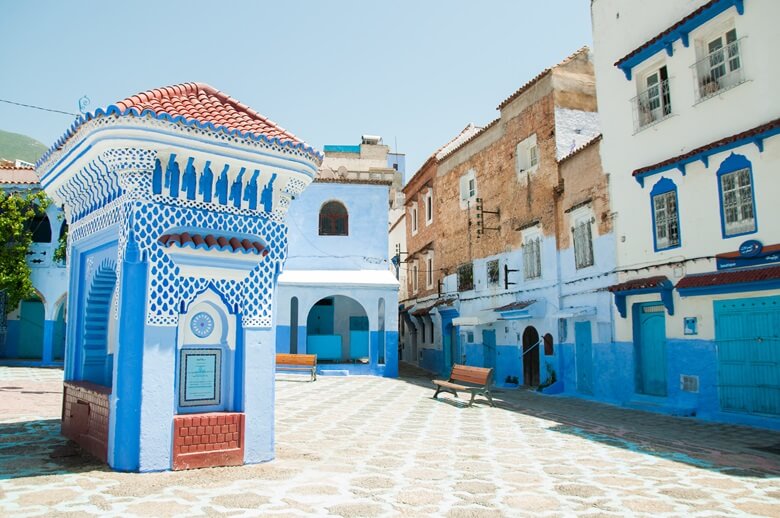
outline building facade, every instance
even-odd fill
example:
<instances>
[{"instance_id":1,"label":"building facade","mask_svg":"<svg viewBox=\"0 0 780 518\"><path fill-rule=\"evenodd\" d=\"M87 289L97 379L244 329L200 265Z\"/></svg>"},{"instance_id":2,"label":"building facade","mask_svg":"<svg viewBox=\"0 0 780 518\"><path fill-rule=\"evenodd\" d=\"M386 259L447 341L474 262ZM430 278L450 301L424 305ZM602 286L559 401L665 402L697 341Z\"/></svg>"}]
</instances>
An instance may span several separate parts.
<instances>
[{"instance_id":1,"label":"building facade","mask_svg":"<svg viewBox=\"0 0 780 518\"><path fill-rule=\"evenodd\" d=\"M710 419L777 427L780 405L780 236L776 198L780 160L780 106L776 100L780 74L774 59L780 40L774 21L780 18L780 3L760 0L662 0L649 9L643 2L592 0L592 15L598 96L603 133L602 154L604 169L610 175L619 279L611 288L616 309L614 364L598 376L611 378L612 391L604 398L633 406Z\"/></svg>"},{"instance_id":2,"label":"building facade","mask_svg":"<svg viewBox=\"0 0 780 518\"><path fill-rule=\"evenodd\" d=\"M499 105L499 118L465 138L440 150L407 185L407 217L414 212L416 200L425 219L432 219L431 229L424 228L425 220L419 219L416 237L413 221L407 227L412 271L421 263L408 285L411 294L419 294L408 309L409 319L417 329L418 362L427 370L447 374L453 363L495 367L497 385L554 386L553 390L565 391L563 380L574 375L563 371L573 364L572 342L577 333L591 345L610 342L610 307L597 288L609 285L614 251L605 180L598 164L599 132L592 61L586 47L532 79ZM430 218L425 203L429 196L434 200Z\"/></svg>"},{"instance_id":3,"label":"building facade","mask_svg":"<svg viewBox=\"0 0 780 518\"><path fill-rule=\"evenodd\" d=\"M276 352L317 354L318 372L325 375L365 374L394 377L398 374L398 326L397 322L398 284L389 259L388 233L391 192L400 187L401 173L388 164L388 147L381 144L379 137L364 136L359 146L327 146L318 176L290 209L288 216L290 226L288 259L280 276L275 299L276 312Z\"/></svg>"},{"instance_id":4,"label":"building facade","mask_svg":"<svg viewBox=\"0 0 780 518\"><path fill-rule=\"evenodd\" d=\"M56 261L53 256L59 245L60 236L68 230L62 211L52 202L47 208L45 215L36 217L29 223L33 241L28 252L28 263L31 269L31 279L35 292L35 296L21 302L19 306L6 315L4 307L0 312L0 344L0 362L15 365L48 366L62 365L64 356L66 326L68 278L65 261ZM39 180L32 167L10 162L0 164L0 190L24 192L41 190Z\"/></svg>"}]
</instances>

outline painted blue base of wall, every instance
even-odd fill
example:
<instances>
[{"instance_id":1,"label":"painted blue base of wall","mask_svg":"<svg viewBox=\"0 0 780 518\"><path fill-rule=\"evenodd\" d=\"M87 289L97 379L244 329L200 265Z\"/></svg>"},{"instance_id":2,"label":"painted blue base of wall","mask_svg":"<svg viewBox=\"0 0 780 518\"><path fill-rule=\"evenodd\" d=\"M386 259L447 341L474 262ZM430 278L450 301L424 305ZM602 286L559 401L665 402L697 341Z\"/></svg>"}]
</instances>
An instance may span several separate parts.
<instances>
[{"instance_id":1,"label":"painted blue base of wall","mask_svg":"<svg viewBox=\"0 0 780 518\"><path fill-rule=\"evenodd\" d=\"M443 356L443 351L438 349L420 348L422 355L419 361L419 367L433 373L443 376L449 375L449 372L444 373Z\"/></svg>"},{"instance_id":2,"label":"painted blue base of wall","mask_svg":"<svg viewBox=\"0 0 780 518\"><path fill-rule=\"evenodd\" d=\"M360 375L381 376L385 376L385 365L380 365L344 363L330 363L326 364L317 364L317 371L318 375L329 375L326 371L342 371L349 375ZM332 373L331 375L345 375L342 373Z\"/></svg>"},{"instance_id":3,"label":"painted blue base of wall","mask_svg":"<svg viewBox=\"0 0 780 518\"><path fill-rule=\"evenodd\" d=\"M0 344L0 365L7 365L37 367L56 367L63 366L63 359L53 359L53 342L55 322L50 320L43 321L43 333L42 356L40 359L36 358L18 358L20 334L20 320L7 320L6 333L4 342Z\"/></svg>"},{"instance_id":4,"label":"painted blue base of wall","mask_svg":"<svg viewBox=\"0 0 780 518\"><path fill-rule=\"evenodd\" d=\"M706 340L678 340L668 339L667 344L667 396L653 396L635 393L634 345L630 342L600 343L593 344L593 376L591 393L581 393L577 386L574 344L556 344L556 357L544 357L547 362L551 358L555 358L556 375L563 385L562 395L582 398L635 409L677 416L692 417L708 421L719 422L780 430L780 417L721 411L717 383L718 362L715 342ZM695 393L682 391L680 375L699 376L699 391Z\"/></svg>"}]
</instances>

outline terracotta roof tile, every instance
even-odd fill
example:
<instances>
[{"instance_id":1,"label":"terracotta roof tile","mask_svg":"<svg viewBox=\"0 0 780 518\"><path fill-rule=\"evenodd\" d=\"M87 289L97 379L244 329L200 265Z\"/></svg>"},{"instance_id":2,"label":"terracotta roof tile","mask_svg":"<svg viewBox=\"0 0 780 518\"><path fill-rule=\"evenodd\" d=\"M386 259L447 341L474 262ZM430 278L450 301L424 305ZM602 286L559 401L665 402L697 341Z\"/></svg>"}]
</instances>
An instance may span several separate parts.
<instances>
[{"instance_id":1,"label":"terracotta roof tile","mask_svg":"<svg viewBox=\"0 0 780 518\"><path fill-rule=\"evenodd\" d=\"M780 266L741 269L737 270L711 272L700 274L687 275L678 282L676 286L677 289L704 288L706 287L730 284L756 282L770 280L780 279Z\"/></svg>"},{"instance_id":2,"label":"terracotta roof tile","mask_svg":"<svg viewBox=\"0 0 780 518\"><path fill-rule=\"evenodd\" d=\"M650 277L633 279L617 284L613 285L607 289L611 292L618 292L653 288L657 287L668 281L668 277L664 276L654 276Z\"/></svg>"},{"instance_id":3,"label":"terracotta roof tile","mask_svg":"<svg viewBox=\"0 0 780 518\"><path fill-rule=\"evenodd\" d=\"M535 300L529 300L527 301L518 301L498 307L494 308L493 311L499 312L503 312L521 310L526 308L536 302Z\"/></svg>"},{"instance_id":4,"label":"terracotta roof tile","mask_svg":"<svg viewBox=\"0 0 780 518\"><path fill-rule=\"evenodd\" d=\"M742 132L699 147L688 152L652 165L637 169L631 173L635 176L667 166L671 166L684 161L712 149L716 149L741 140L756 136L773 129L780 128L780 118L772 121Z\"/></svg>"},{"instance_id":5,"label":"terracotta roof tile","mask_svg":"<svg viewBox=\"0 0 780 518\"><path fill-rule=\"evenodd\" d=\"M186 83L167 87L159 88L135 94L115 104L122 112L133 107L140 112L148 109L157 115L164 113L174 117L180 116L190 120L222 126L229 130L236 130L278 139L283 142L301 143L302 141L280 126L238 101L204 83Z\"/></svg>"},{"instance_id":6,"label":"terracotta roof tile","mask_svg":"<svg viewBox=\"0 0 780 518\"><path fill-rule=\"evenodd\" d=\"M19 184L34 185L40 182L39 178L31 167L24 167L8 166L0 164L0 184Z\"/></svg>"},{"instance_id":7,"label":"terracotta roof tile","mask_svg":"<svg viewBox=\"0 0 780 518\"><path fill-rule=\"evenodd\" d=\"M157 239L164 247L169 248L175 245L180 248L187 247L194 249L202 249L209 250L213 249L258 254L265 256L269 251L258 241L251 241L245 238L241 239L229 236L215 236L211 234L203 235L195 233L184 232L180 233L176 233L164 234Z\"/></svg>"}]
</instances>

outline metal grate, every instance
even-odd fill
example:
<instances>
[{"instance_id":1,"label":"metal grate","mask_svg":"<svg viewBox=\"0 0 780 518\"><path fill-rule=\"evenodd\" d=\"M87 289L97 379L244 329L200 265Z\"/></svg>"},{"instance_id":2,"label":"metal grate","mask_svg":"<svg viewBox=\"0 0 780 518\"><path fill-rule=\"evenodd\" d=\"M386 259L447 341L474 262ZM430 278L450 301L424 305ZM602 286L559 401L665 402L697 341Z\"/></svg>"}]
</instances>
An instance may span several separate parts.
<instances>
[{"instance_id":1,"label":"metal grate","mask_svg":"<svg viewBox=\"0 0 780 518\"><path fill-rule=\"evenodd\" d=\"M699 377L691 375L680 375L680 384L682 392L699 393Z\"/></svg>"}]
</instances>

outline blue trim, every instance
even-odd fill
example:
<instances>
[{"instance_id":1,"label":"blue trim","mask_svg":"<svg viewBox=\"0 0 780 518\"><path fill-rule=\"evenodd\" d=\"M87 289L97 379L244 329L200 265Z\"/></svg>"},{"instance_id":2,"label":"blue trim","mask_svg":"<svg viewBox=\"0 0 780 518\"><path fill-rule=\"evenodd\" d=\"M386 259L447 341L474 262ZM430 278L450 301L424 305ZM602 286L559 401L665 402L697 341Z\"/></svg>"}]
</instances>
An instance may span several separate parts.
<instances>
[{"instance_id":1,"label":"blue trim","mask_svg":"<svg viewBox=\"0 0 780 518\"><path fill-rule=\"evenodd\" d=\"M705 10L684 21L677 27L657 40L640 49L634 54L617 63L616 66L624 72L627 80L632 80L632 69L636 66L649 59L660 51L665 50L669 57L673 55L673 45L679 38L685 47L689 47L689 33L733 6L735 7L739 15L744 14L744 7L743 0L718 0Z\"/></svg>"},{"instance_id":2,"label":"blue trim","mask_svg":"<svg viewBox=\"0 0 780 518\"><path fill-rule=\"evenodd\" d=\"M749 144L754 144L761 153L764 148L763 141L773 136L780 134L780 126L778 126L767 130L757 135L749 136L708 149L694 155L685 158L681 158L673 162L659 166L639 174L633 176L640 185L644 188L644 178L673 169L679 169L684 176L686 165L698 161L702 161L706 168L709 164L708 159L713 155L731 150Z\"/></svg>"},{"instance_id":3,"label":"blue trim","mask_svg":"<svg viewBox=\"0 0 780 518\"><path fill-rule=\"evenodd\" d=\"M73 163L89 151L95 144L104 140L115 140L117 137L111 136L97 138L82 151L57 173L52 172L57 168L84 144L89 137L98 133L116 130L140 130L134 126L121 126L117 125L109 127L100 127L85 136L67 153L56 162L52 167L48 168L48 172L41 177L41 184L44 188L57 178L63 171L69 169ZM233 154L223 153L213 150L208 150L210 154L237 160L290 171L297 174L307 174L306 172L291 168L282 164L247 159ZM317 167L308 161L299 160L293 157L282 157L257 150L252 150L251 153L264 157L269 157L278 161L289 161L304 166L312 171L309 177L314 178L317 174ZM191 135L183 136L168 131L147 127L143 128L144 133L158 134L215 146L220 144L204 138L197 138ZM139 142L146 142L159 143L159 141L149 138L127 136L122 136L122 140L127 140ZM202 152L204 150L194 147L177 144L176 148ZM226 148L234 150L238 148Z\"/></svg>"},{"instance_id":4,"label":"blue trim","mask_svg":"<svg viewBox=\"0 0 780 518\"><path fill-rule=\"evenodd\" d=\"M35 164L36 169L58 149L62 147L76 132L81 126L91 120L106 116L130 116L144 118L148 116L154 119L168 121L174 123L179 123L190 127L194 126L200 129L207 129L248 140L263 141L273 145L277 145L283 148L287 147L300 150L315 156L321 160L323 155L310 146L302 142L295 142L288 140L283 141L277 138L271 138L263 134L258 134L229 129L222 125L216 125L210 122L205 123L192 119L188 119L182 116L172 116L164 112L159 114L147 109L140 112L135 107L122 110L117 106L112 104L105 109L99 108L93 113L88 113L78 118L65 133Z\"/></svg>"},{"instance_id":5,"label":"blue trim","mask_svg":"<svg viewBox=\"0 0 780 518\"><path fill-rule=\"evenodd\" d=\"M767 290L780 289L780 278L760 281L744 282L702 287L682 288L676 289L681 297L721 294L739 293L749 291L762 291Z\"/></svg>"},{"instance_id":6,"label":"blue trim","mask_svg":"<svg viewBox=\"0 0 780 518\"><path fill-rule=\"evenodd\" d=\"M674 316L673 291L674 287L668 279L661 282L658 286L631 290L617 291L613 292L615 297L615 304L622 318L626 318L627 313L626 302L626 298L629 296L642 294L659 293L662 302L670 316Z\"/></svg>"},{"instance_id":7,"label":"blue trim","mask_svg":"<svg viewBox=\"0 0 780 518\"><path fill-rule=\"evenodd\" d=\"M758 230L758 220L755 199L755 192L754 181L751 162L743 155L739 155L732 152L721 164L716 174L717 178L719 199L719 206L722 236L725 239L756 233ZM751 199L753 207L754 226L754 230L735 234L727 234L723 201L722 183L721 176L738 171L743 169L747 169L750 176L751 188Z\"/></svg>"},{"instance_id":8,"label":"blue trim","mask_svg":"<svg viewBox=\"0 0 780 518\"><path fill-rule=\"evenodd\" d=\"M672 249L680 247L682 243L681 232L681 227L679 213L679 198L677 192L677 187L672 180L664 177L659 180L654 186L650 193L651 208L652 230L654 249L655 252ZM655 197L669 192L674 192L675 200L675 218L677 223L678 241L677 245L671 245L663 248L659 248L657 242L655 206Z\"/></svg>"}]
</instances>

